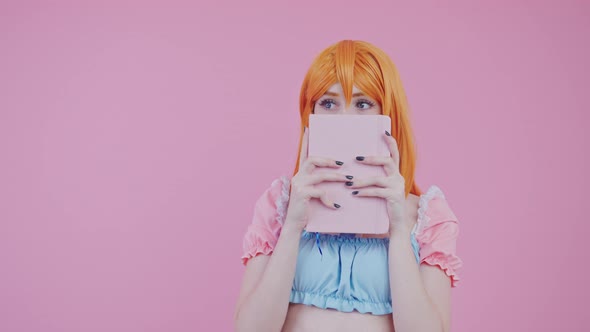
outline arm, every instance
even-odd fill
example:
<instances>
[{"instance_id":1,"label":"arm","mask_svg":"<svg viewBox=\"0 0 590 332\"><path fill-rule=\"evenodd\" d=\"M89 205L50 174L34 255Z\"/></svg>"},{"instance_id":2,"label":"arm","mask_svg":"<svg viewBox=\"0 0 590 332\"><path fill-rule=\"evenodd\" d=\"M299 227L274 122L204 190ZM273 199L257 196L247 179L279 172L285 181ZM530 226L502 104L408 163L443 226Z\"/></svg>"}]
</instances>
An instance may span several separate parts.
<instances>
[{"instance_id":1,"label":"arm","mask_svg":"<svg viewBox=\"0 0 590 332\"><path fill-rule=\"evenodd\" d=\"M450 331L451 319L451 288L456 287L459 280L458 271L462 266L462 260L456 255L456 245L459 233L458 220L438 187L433 187L424 196L424 201L419 204L417 225L415 235L420 247L420 265L416 264L411 247L411 231L405 227L394 228L390 238L389 260L390 268L390 283L394 308L394 319L396 330L401 331ZM409 225L412 223L404 223L401 225Z\"/></svg>"},{"instance_id":2,"label":"arm","mask_svg":"<svg viewBox=\"0 0 590 332\"><path fill-rule=\"evenodd\" d=\"M234 318L236 331L280 331L286 318L290 295L294 278L301 230L286 226L282 230L273 253L269 255L258 255L249 260L247 266L237 304ZM294 224L288 221L284 225Z\"/></svg>"},{"instance_id":3,"label":"arm","mask_svg":"<svg viewBox=\"0 0 590 332\"><path fill-rule=\"evenodd\" d=\"M411 229L397 229L390 233L389 258L389 264L390 286L392 295L393 317L396 331L400 332L415 331L444 332L450 331L450 282L445 273L439 268L424 264L417 265L412 249L410 237Z\"/></svg>"}]
</instances>

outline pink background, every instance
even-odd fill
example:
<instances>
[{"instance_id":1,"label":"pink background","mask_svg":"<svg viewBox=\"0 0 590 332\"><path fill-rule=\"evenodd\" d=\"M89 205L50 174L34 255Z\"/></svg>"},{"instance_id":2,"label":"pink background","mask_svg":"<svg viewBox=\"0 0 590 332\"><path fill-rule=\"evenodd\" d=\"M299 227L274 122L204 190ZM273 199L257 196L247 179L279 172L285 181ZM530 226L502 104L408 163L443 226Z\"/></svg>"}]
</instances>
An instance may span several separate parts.
<instances>
[{"instance_id":1,"label":"pink background","mask_svg":"<svg viewBox=\"0 0 590 332\"><path fill-rule=\"evenodd\" d=\"M384 49L398 66L410 101L419 154L418 180L423 189L433 183L441 186L462 225L459 250L464 263L461 286L453 290L453 331L584 331L589 290L587 279L589 216L583 213L589 184L588 120L590 4L583 1L525 1L383 2L301 1L290 4L275 1L191 2L101 2L87 3L2 1L0 8L0 331L231 331L233 310L244 269L240 263L242 237L251 219L254 202L275 177L290 173L295 163L299 124L297 100L303 75L318 51L341 39L364 39Z\"/></svg>"}]
</instances>

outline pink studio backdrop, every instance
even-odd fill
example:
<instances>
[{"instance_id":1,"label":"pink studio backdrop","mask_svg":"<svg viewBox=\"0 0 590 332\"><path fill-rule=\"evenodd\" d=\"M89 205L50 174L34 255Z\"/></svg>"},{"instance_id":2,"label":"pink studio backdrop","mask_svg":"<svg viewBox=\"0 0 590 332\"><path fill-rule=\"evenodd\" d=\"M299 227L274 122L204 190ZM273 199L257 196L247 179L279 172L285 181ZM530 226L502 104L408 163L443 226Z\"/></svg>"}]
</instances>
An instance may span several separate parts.
<instances>
[{"instance_id":1,"label":"pink studio backdrop","mask_svg":"<svg viewBox=\"0 0 590 332\"><path fill-rule=\"evenodd\" d=\"M588 112L587 101L590 49L588 44L590 4L583 1L486 1L424 2L369 1L344 5L341 1L302 1L279 4L274 1L194 2L53 2L2 1L0 11L0 331L118 331L231 331L233 310L244 269L240 263L242 237L251 219L255 201L274 178L293 171L298 140L298 93L305 72L316 53L339 39L363 39L382 47L398 65L410 101L419 154L418 180L423 189L434 183L442 188L461 222L460 253L464 263L461 286L453 290L453 331L583 331L589 295L586 238L590 230L588 215L584 213L588 184Z\"/></svg>"}]
</instances>

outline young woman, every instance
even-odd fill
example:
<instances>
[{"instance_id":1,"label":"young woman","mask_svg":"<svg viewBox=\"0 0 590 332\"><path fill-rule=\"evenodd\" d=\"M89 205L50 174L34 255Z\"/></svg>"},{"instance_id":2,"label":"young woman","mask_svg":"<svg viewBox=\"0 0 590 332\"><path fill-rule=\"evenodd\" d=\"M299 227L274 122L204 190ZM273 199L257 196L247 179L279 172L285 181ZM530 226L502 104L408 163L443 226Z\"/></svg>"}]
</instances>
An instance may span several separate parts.
<instances>
[{"instance_id":1,"label":"young woman","mask_svg":"<svg viewBox=\"0 0 590 332\"><path fill-rule=\"evenodd\" d=\"M235 327L237 331L360 331L436 332L450 331L451 287L456 286L459 279L457 272L463 263L456 253L458 222L441 189L433 184L423 193L414 181L415 155L407 103L398 73L391 59L380 49L367 42L343 40L327 48L313 62L304 80L300 95L301 133L299 155L293 176L283 176L275 180L256 202L253 219L244 237L242 261L246 268L235 312ZM361 178L338 171L343 162L323 157L307 157L308 127L309 113L339 115L356 114L382 114L392 117L392 129L382 134L392 152L390 157L358 156L356 162L385 168L386 177ZM365 236L358 234L315 234L305 231L309 199L318 199L329 208L338 209L340 205L313 185L324 181L338 181L351 190L351 195L379 197L386 200L390 224L388 233L380 236ZM336 171L310 173L317 167L332 168Z\"/></svg>"}]
</instances>

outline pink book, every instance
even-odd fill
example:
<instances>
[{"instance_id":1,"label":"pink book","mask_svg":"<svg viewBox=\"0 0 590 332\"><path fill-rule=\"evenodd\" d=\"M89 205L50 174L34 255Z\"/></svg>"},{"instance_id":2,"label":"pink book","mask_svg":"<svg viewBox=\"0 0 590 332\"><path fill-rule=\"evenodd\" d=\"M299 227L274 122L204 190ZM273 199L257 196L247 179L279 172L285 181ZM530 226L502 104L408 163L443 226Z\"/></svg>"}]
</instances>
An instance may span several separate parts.
<instances>
[{"instance_id":1,"label":"pink book","mask_svg":"<svg viewBox=\"0 0 590 332\"><path fill-rule=\"evenodd\" d=\"M340 168L317 167L313 172L340 172L347 175L354 175L353 179L374 176L387 176L382 166L366 165L356 161L356 156L391 156L384 136L385 130L391 131L391 119L384 115L346 115L310 114L309 123L309 136L308 155L327 157L345 162ZM377 197L362 197L351 195L352 191L379 187L371 186L355 189L351 189L342 182L325 181L314 186L325 190L332 201L341 205L340 209L333 209L324 205L319 199L314 198L310 200L309 219L306 228L307 232L336 233L383 234L388 232L389 223L385 198Z\"/></svg>"}]
</instances>

